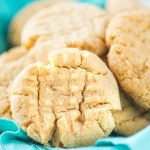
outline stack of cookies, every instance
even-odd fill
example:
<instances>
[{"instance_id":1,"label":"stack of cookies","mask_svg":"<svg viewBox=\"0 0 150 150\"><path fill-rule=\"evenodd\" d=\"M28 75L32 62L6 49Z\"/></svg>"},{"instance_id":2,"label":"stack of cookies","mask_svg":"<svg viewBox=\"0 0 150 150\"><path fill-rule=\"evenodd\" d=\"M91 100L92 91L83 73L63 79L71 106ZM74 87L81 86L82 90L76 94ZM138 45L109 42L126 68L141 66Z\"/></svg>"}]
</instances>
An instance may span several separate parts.
<instances>
[{"instance_id":1,"label":"stack of cookies","mask_svg":"<svg viewBox=\"0 0 150 150\"><path fill-rule=\"evenodd\" d=\"M113 7L111 0L109 0L105 11L95 6L88 4L83 4L72 1L52 1L46 0L39 2L35 2L24 8L14 19L10 27L9 36L11 42L15 47L0 56L0 68L2 71L0 74L0 87L1 91L0 98L0 117L7 117L13 120L35 141L47 146L66 147L68 148L92 145L99 139L107 137L114 131L119 134L125 136L131 135L148 126L150 122L150 35L150 10L147 10L136 1L132 1L125 0L128 4L123 8L118 10ZM116 0L117 7L121 2Z\"/></svg>"}]
</instances>

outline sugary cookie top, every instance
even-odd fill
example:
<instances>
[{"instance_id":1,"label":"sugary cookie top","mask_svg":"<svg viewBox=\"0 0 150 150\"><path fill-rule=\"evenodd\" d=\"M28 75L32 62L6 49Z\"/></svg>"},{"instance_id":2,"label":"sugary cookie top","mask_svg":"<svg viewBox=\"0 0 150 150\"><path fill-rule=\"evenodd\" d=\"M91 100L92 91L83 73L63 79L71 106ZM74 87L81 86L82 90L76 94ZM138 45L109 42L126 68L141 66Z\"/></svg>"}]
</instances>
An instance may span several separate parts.
<instances>
[{"instance_id":1,"label":"sugary cookie top","mask_svg":"<svg viewBox=\"0 0 150 150\"><path fill-rule=\"evenodd\" d=\"M136 133L150 124L150 113L147 112L138 107L131 103L132 101L131 99L126 96L125 96L123 92L120 92L120 97L122 110L120 110L113 112L113 116L115 120L115 131L119 134L126 136L128 136Z\"/></svg>"},{"instance_id":2,"label":"sugary cookie top","mask_svg":"<svg viewBox=\"0 0 150 150\"><path fill-rule=\"evenodd\" d=\"M27 53L27 50L25 48L21 47L15 47L10 50L6 52L1 55L0 56L0 61L1 63L0 64L5 63L7 63L18 60L19 58Z\"/></svg>"},{"instance_id":3,"label":"sugary cookie top","mask_svg":"<svg viewBox=\"0 0 150 150\"><path fill-rule=\"evenodd\" d=\"M109 65L117 78L123 90L133 98L137 104L146 109L150 109L150 54L150 45L149 47L150 39L150 11L134 11L136 12L124 13L116 17L111 21L107 30L106 39L107 43L110 48L110 50L108 56Z\"/></svg>"},{"instance_id":4,"label":"sugary cookie top","mask_svg":"<svg viewBox=\"0 0 150 150\"><path fill-rule=\"evenodd\" d=\"M12 45L16 46L21 44L21 39L20 35L22 30L24 27L24 26L29 19L40 10L42 9L49 8L54 5L63 1L63 0L59 1L61 0L43 0L41 1L35 1L31 3L30 3L22 9L17 14L13 19L10 25L9 30L9 39Z\"/></svg>"},{"instance_id":5,"label":"sugary cookie top","mask_svg":"<svg viewBox=\"0 0 150 150\"><path fill-rule=\"evenodd\" d=\"M37 42L42 42L46 40L44 39L49 39L49 40L54 38L63 41L63 42L66 46L67 47L72 47L89 50L97 54L102 55L107 50L105 44L105 30L107 26L108 18L103 10L100 10L98 7L86 4L77 3L73 2L63 2L65 3L58 4L48 9L41 10L40 12L30 19L28 23L26 25L22 33L22 44L29 48L33 47Z\"/></svg>"},{"instance_id":6,"label":"sugary cookie top","mask_svg":"<svg viewBox=\"0 0 150 150\"><path fill-rule=\"evenodd\" d=\"M149 35L150 29L149 24L150 26L150 11L145 11L139 10L141 11L133 11L128 13L128 12L123 13L113 18L109 24L108 28L106 32L106 40L107 44L109 47L116 44L119 44L125 47L129 47L140 48L138 49L143 48L142 46L146 47L144 52L147 51L149 51L148 43L150 39Z\"/></svg>"},{"instance_id":7,"label":"sugary cookie top","mask_svg":"<svg viewBox=\"0 0 150 150\"><path fill-rule=\"evenodd\" d=\"M18 67L19 69L19 65L22 65L18 63L21 62L23 57L27 54L27 52L24 48L20 47L15 47L17 48L14 48L10 50L7 52L6 52L0 56L0 71L1 69L0 78L0 83L3 84L1 83L5 84L3 83L7 84L5 83L9 84L7 83L11 80L10 79L13 75L14 73L16 76L15 72ZM11 69L11 70L9 69L10 67Z\"/></svg>"},{"instance_id":8,"label":"sugary cookie top","mask_svg":"<svg viewBox=\"0 0 150 150\"><path fill-rule=\"evenodd\" d=\"M38 63L31 65L23 70L15 80L11 93L11 102L13 118L27 133L33 139L43 144L47 144L50 140L55 146L74 147L93 144L97 139L108 136L114 127L114 120L110 111L120 109L120 103L117 84L112 74L106 66L96 55L86 51L79 51L79 49L64 49L56 52L51 52L49 56L49 64Z\"/></svg>"},{"instance_id":9,"label":"sugary cookie top","mask_svg":"<svg viewBox=\"0 0 150 150\"><path fill-rule=\"evenodd\" d=\"M112 16L115 15L119 14L119 13L127 11L127 12L135 10L142 9L145 7L143 6L142 5L139 1L140 0L107 0L106 5L106 10L108 13L108 14Z\"/></svg>"},{"instance_id":10,"label":"sugary cookie top","mask_svg":"<svg viewBox=\"0 0 150 150\"><path fill-rule=\"evenodd\" d=\"M0 78L0 111L0 117L7 117L11 118L10 104L9 99L9 88L10 84L18 72L18 71L22 65L21 65L20 61L21 62L25 60L21 60L27 52L24 48L20 47L15 47L17 48L13 48L7 52L6 52L0 56L0 71L1 69Z\"/></svg>"}]
</instances>

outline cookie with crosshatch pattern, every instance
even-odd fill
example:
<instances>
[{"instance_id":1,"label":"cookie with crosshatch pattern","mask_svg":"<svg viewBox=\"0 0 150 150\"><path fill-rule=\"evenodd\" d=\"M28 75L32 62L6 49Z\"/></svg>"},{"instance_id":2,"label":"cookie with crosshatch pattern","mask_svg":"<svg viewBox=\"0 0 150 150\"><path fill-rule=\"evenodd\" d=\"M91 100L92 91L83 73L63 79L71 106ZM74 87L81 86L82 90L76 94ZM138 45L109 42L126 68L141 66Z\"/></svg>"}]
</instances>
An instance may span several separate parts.
<instances>
[{"instance_id":1,"label":"cookie with crosshatch pattern","mask_svg":"<svg viewBox=\"0 0 150 150\"><path fill-rule=\"evenodd\" d=\"M67 49L63 49L56 51L50 53L48 63L39 62L28 66L19 74L13 84L11 92L11 105L13 118L30 137L36 141L48 146L48 142L52 141L53 145L59 147L76 147L94 144L99 139L108 136L115 127L115 123L111 111L120 109L120 102L117 84L111 72L104 63L100 59L99 57L92 53L87 51L80 51L79 49L71 48Z\"/></svg>"}]
</instances>

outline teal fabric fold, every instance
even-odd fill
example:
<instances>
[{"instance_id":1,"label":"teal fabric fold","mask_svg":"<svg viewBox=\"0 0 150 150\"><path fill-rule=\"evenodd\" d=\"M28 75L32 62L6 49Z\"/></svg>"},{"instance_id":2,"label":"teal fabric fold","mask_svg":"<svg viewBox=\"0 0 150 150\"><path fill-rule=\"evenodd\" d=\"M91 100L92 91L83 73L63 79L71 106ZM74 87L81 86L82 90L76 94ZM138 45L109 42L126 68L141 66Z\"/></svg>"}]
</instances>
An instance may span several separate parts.
<instances>
[{"instance_id":1,"label":"teal fabric fold","mask_svg":"<svg viewBox=\"0 0 150 150\"><path fill-rule=\"evenodd\" d=\"M79 2L85 3L89 3L97 6L103 9L105 9L106 1L107 0L79 0Z\"/></svg>"},{"instance_id":2,"label":"teal fabric fold","mask_svg":"<svg viewBox=\"0 0 150 150\"><path fill-rule=\"evenodd\" d=\"M61 148L46 147L39 144L30 139L27 135L16 123L11 120L3 118L1 119L0 120L0 131L1 135L0 136L0 144L4 150L48 150L65 150ZM70 149L71 150L115 150L148 150L150 146L150 126L146 128L134 135L129 137L121 137L117 136L117 137L112 136L105 139L98 140L95 144L95 145L89 147L85 147Z\"/></svg>"}]
</instances>

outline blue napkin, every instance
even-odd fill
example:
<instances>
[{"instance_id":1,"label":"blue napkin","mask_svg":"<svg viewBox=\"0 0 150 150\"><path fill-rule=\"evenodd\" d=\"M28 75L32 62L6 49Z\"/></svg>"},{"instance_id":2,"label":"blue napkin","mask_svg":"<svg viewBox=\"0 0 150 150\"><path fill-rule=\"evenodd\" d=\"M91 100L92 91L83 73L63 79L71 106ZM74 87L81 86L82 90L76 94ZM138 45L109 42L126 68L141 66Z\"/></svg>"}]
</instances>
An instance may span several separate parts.
<instances>
[{"instance_id":1,"label":"blue napkin","mask_svg":"<svg viewBox=\"0 0 150 150\"><path fill-rule=\"evenodd\" d=\"M2 149L7 150L51 150L64 150L61 148L59 148L45 147L35 142L28 137L25 132L20 129L20 127L11 120L10 120L3 118L1 119L0 120L0 134L1 132L0 139L0 143L2 147ZM134 135L129 137L112 137L114 136L104 139L100 140L95 143L95 145L89 147L75 148L70 150L74 150L118 150L148 150L150 146L150 126L146 128Z\"/></svg>"},{"instance_id":2,"label":"blue napkin","mask_svg":"<svg viewBox=\"0 0 150 150\"><path fill-rule=\"evenodd\" d=\"M88 3L98 6L103 9L105 8L106 0L78 0L83 3Z\"/></svg>"}]
</instances>

